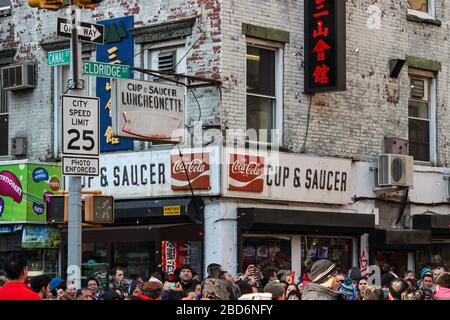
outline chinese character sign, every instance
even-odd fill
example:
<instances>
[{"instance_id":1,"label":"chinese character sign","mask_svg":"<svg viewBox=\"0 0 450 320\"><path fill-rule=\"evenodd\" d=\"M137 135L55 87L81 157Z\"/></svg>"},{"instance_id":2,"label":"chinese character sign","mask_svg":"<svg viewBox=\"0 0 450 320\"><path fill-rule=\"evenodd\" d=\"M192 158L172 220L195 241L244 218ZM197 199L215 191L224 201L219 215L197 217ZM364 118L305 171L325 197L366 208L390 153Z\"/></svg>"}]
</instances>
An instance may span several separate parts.
<instances>
[{"instance_id":1,"label":"chinese character sign","mask_svg":"<svg viewBox=\"0 0 450 320\"><path fill-rule=\"evenodd\" d=\"M305 0L305 92L312 93L316 92L337 91L345 90L346 73L345 28L345 0Z\"/></svg>"},{"instance_id":2,"label":"chinese character sign","mask_svg":"<svg viewBox=\"0 0 450 320\"><path fill-rule=\"evenodd\" d=\"M134 27L134 20L133 16L119 18L102 21L98 23L105 25L105 45L97 45L97 62L133 66L134 58L134 41L133 36L127 31ZM114 108L111 103L111 79L98 76L96 84L97 95L100 100L100 152L133 149L133 140L120 138L113 135L112 120L112 108Z\"/></svg>"}]
</instances>

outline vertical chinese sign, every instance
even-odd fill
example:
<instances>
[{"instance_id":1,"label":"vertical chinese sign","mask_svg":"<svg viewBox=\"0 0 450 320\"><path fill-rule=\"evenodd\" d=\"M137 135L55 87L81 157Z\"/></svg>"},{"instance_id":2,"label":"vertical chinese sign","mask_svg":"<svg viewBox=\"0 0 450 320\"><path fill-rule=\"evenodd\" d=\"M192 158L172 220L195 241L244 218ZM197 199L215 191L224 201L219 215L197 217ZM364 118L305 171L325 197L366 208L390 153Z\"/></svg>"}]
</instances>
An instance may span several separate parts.
<instances>
[{"instance_id":1,"label":"vertical chinese sign","mask_svg":"<svg viewBox=\"0 0 450 320\"><path fill-rule=\"evenodd\" d=\"M134 41L133 36L127 31L134 27L134 20L133 16L129 16L120 18L107 20L97 22L105 26L105 45L97 45L97 62L128 65L132 67L134 63ZM113 136L112 121L111 88L111 79L107 78L97 77L96 87L97 89L97 96L100 100L100 152L133 149L133 140L121 138Z\"/></svg>"},{"instance_id":2,"label":"vertical chinese sign","mask_svg":"<svg viewBox=\"0 0 450 320\"><path fill-rule=\"evenodd\" d=\"M309 93L333 91L343 91L346 87L346 25L345 0L305 0L305 92Z\"/></svg>"}]
</instances>

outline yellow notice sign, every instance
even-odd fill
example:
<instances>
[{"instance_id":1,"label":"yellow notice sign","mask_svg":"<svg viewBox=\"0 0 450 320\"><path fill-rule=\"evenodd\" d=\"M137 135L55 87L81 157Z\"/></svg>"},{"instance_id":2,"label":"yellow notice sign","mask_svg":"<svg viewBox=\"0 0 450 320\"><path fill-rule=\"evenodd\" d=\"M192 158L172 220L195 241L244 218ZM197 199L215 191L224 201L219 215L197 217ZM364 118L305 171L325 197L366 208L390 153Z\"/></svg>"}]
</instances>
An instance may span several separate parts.
<instances>
[{"instance_id":1,"label":"yellow notice sign","mask_svg":"<svg viewBox=\"0 0 450 320\"><path fill-rule=\"evenodd\" d=\"M164 216L179 216L181 213L181 206L164 206Z\"/></svg>"}]
</instances>

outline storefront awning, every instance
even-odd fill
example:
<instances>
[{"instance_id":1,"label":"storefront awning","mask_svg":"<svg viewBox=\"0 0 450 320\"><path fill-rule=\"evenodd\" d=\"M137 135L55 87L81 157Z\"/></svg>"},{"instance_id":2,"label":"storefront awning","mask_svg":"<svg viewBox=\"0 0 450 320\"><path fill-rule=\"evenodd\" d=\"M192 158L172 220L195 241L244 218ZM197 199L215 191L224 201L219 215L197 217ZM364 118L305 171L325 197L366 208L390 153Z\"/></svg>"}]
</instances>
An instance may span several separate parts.
<instances>
[{"instance_id":1,"label":"storefront awning","mask_svg":"<svg viewBox=\"0 0 450 320\"><path fill-rule=\"evenodd\" d=\"M137 200L115 201L115 225L127 225L165 223L190 222L199 222L203 221L204 204L202 200L198 198L194 199L190 198L175 198L176 199L153 200Z\"/></svg>"},{"instance_id":2,"label":"storefront awning","mask_svg":"<svg viewBox=\"0 0 450 320\"><path fill-rule=\"evenodd\" d=\"M430 230L434 234L439 234L446 235L450 236L450 215L438 215L421 214L413 216L413 228L419 230Z\"/></svg>"},{"instance_id":3,"label":"storefront awning","mask_svg":"<svg viewBox=\"0 0 450 320\"><path fill-rule=\"evenodd\" d=\"M242 230L296 232L323 232L346 233L364 233L369 232L375 228L375 220L373 215L365 214L357 214L333 212L316 212L295 210L262 209L260 208L238 208L239 225Z\"/></svg>"},{"instance_id":4,"label":"storefront awning","mask_svg":"<svg viewBox=\"0 0 450 320\"><path fill-rule=\"evenodd\" d=\"M375 247L378 248L394 247L398 247L402 249L406 249L411 246L426 245L431 243L431 232L424 230L398 230L376 229L374 236L375 240Z\"/></svg>"}]
</instances>

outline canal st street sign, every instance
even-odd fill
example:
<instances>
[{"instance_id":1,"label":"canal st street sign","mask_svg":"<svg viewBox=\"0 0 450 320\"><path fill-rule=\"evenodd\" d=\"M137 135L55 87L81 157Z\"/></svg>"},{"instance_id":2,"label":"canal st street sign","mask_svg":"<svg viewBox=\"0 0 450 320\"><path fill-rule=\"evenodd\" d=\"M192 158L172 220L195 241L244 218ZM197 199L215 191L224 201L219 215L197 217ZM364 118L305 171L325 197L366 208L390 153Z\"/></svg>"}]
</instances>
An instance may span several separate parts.
<instances>
[{"instance_id":1,"label":"canal st street sign","mask_svg":"<svg viewBox=\"0 0 450 320\"><path fill-rule=\"evenodd\" d=\"M62 149L63 155L66 159L63 162L63 175L86 176L97 176L99 172L99 163L98 159L99 151L99 99L95 97L89 97L66 95L62 95L62 113L63 117L62 126ZM68 156L76 156L74 157L66 157Z\"/></svg>"},{"instance_id":2,"label":"canal st street sign","mask_svg":"<svg viewBox=\"0 0 450 320\"><path fill-rule=\"evenodd\" d=\"M99 44L104 44L104 34L105 34L103 25L84 22L79 22L78 31L78 40L80 41ZM57 17L57 35L63 37L67 38L71 38L71 33L72 27L68 19Z\"/></svg>"},{"instance_id":3,"label":"canal st street sign","mask_svg":"<svg viewBox=\"0 0 450 320\"><path fill-rule=\"evenodd\" d=\"M84 74L108 78L118 78L129 79L131 73L130 66L126 65L120 65L104 63L85 61L84 64Z\"/></svg>"},{"instance_id":4,"label":"canal st street sign","mask_svg":"<svg viewBox=\"0 0 450 320\"><path fill-rule=\"evenodd\" d=\"M71 53L70 49L65 49L67 50L63 50L48 52L47 59L48 66L52 67L55 66L69 64L71 59Z\"/></svg>"}]
</instances>

